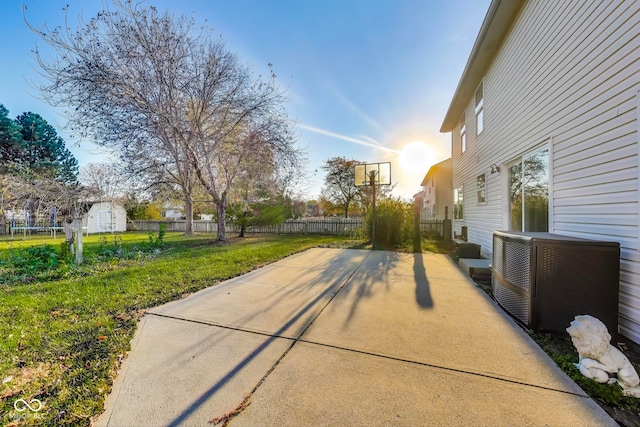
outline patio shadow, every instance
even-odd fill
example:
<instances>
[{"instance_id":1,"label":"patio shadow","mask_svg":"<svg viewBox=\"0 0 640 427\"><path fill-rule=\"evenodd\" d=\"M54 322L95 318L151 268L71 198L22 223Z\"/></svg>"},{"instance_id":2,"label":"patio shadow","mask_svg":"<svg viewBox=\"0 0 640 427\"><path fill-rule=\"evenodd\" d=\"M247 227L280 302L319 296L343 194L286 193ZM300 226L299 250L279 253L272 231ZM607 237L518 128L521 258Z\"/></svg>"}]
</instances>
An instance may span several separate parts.
<instances>
[{"instance_id":1,"label":"patio shadow","mask_svg":"<svg viewBox=\"0 0 640 427\"><path fill-rule=\"evenodd\" d=\"M433 307L433 301L430 290L429 282L427 277L422 253L414 253L414 264L413 268L416 287L415 291L417 304L424 309L429 309Z\"/></svg>"}]
</instances>

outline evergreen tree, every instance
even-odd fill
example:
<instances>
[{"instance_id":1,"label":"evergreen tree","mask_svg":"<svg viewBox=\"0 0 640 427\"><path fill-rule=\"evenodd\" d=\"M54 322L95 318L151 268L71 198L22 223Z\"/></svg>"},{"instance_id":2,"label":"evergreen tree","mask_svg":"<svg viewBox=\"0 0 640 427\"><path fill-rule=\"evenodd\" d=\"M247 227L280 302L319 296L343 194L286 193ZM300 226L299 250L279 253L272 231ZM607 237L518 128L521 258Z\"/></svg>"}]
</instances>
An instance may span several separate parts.
<instances>
[{"instance_id":1,"label":"evergreen tree","mask_svg":"<svg viewBox=\"0 0 640 427\"><path fill-rule=\"evenodd\" d=\"M58 136L56 130L43 118L38 114L27 112L17 117L16 121L19 126L22 137L22 149L17 158L23 171L38 176L47 176L55 178L59 182L71 185L77 184L78 162L72 154L65 146L64 140Z\"/></svg>"},{"instance_id":2,"label":"evergreen tree","mask_svg":"<svg viewBox=\"0 0 640 427\"><path fill-rule=\"evenodd\" d=\"M22 138L19 125L15 121L8 117L9 111L0 103L0 173L5 173L9 171L15 160L18 157L22 150L21 144Z\"/></svg>"}]
</instances>

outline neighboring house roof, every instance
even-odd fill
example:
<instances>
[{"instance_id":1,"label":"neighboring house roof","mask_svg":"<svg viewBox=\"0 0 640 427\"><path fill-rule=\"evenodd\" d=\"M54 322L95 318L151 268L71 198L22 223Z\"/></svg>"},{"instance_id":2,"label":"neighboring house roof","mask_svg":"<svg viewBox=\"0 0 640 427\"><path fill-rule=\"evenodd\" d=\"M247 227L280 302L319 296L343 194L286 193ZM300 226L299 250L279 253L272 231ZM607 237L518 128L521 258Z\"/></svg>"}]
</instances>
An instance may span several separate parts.
<instances>
[{"instance_id":1,"label":"neighboring house roof","mask_svg":"<svg viewBox=\"0 0 640 427\"><path fill-rule=\"evenodd\" d=\"M441 127L440 132L446 133L452 131L458 123L462 114L477 88L508 33L518 14L526 0L492 0L454 95Z\"/></svg>"},{"instance_id":2,"label":"neighboring house roof","mask_svg":"<svg viewBox=\"0 0 640 427\"><path fill-rule=\"evenodd\" d=\"M178 202L165 201L162 205L162 208L165 209L180 210L184 208L184 205Z\"/></svg>"},{"instance_id":3,"label":"neighboring house roof","mask_svg":"<svg viewBox=\"0 0 640 427\"><path fill-rule=\"evenodd\" d=\"M448 164L452 163L452 160L453 159L449 158L445 160L432 166L427 173L421 183L421 186L425 186L428 182L429 176L430 178L433 174L437 173L437 171L445 166L449 169L451 168Z\"/></svg>"}]
</instances>

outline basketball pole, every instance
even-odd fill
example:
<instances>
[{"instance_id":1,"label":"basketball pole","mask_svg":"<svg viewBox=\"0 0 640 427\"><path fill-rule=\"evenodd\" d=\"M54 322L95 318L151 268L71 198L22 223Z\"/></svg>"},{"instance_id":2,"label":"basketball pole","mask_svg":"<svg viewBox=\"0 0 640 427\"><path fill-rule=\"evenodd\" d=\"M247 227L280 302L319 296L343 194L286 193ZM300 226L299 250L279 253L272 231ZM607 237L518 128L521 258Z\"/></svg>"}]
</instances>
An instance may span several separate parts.
<instances>
[{"instance_id":1,"label":"basketball pole","mask_svg":"<svg viewBox=\"0 0 640 427\"><path fill-rule=\"evenodd\" d=\"M377 223L376 204L376 185L391 185L391 166L389 162L385 162L381 163L374 163L368 164L362 163L356 164L354 168L355 186L360 187L372 186L372 207L371 236L372 250L376 250L376 227Z\"/></svg>"},{"instance_id":2,"label":"basketball pole","mask_svg":"<svg viewBox=\"0 0 640 427\"><path fill-rule=\"evenodd\" d=\"M376 191L375 187L376 171L372 169L369 174L369 178L370 184L372 188L372 242L372 250L375 250L376 244L375 246L376 228Z\"/></svg>"}]
</instances>

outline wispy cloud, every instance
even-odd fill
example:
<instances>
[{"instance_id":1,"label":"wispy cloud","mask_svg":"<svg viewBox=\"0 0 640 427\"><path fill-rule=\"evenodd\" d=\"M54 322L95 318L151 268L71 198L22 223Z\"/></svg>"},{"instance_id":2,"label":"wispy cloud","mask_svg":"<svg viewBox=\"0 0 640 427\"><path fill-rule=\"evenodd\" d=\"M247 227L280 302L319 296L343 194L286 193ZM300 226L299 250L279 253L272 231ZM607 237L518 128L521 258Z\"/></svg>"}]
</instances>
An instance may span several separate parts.
<instances>
[{"instance_id":1,"label":"wispy cloud","mask_svg":"<svg viewBox=\"0 0 640 427\"><path fill-rule=\"evenodd\" d=\"M298 127L311 132L327 136L349 142L389 152L395 153L399 153L399 151L383 146L378 143L373 139L369 137L360 137L363 139L354 138L349 136L343 135L323 129L318 128L311 126L299 123Z\"/></svg>"},{"instance_id":2,"label":"wispy cloud","mask_svg":"<svg viewBox=\"0 0 640 427\"><path fill-rule=\"evenodd\" d=\"M386 130L376 121L359 108L350 100L339 91L336 89L334 89L334 93L338 100L350 110L367 122L371 126L378 130L378 131L382 133Z\"/></svg>"},{"instance_id":3,"label":"wispy cloud","mask_svg":"<svg viewBox=\"0 0 640 427\"><path fill-rule=\"evenodd\" d=\"M377 146L381 146L376 140L370 137L363 135L357 135L357 137L376 145Z\"/></svg>"}]
</instances>

